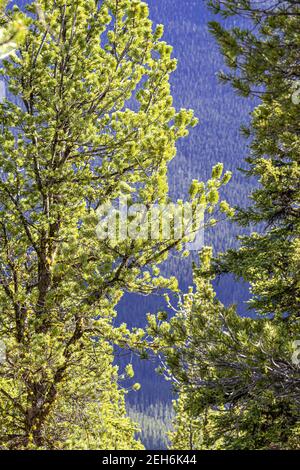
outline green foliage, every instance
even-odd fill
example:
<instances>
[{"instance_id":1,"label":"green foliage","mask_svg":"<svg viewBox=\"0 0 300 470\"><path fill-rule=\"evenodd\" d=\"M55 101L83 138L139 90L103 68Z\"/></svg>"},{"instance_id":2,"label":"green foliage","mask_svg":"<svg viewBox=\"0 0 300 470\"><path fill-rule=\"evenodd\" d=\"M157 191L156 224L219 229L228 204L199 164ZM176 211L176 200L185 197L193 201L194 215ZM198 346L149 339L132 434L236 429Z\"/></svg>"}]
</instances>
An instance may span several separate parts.
<instances>
[{"instance_id":1,"label":"green foliage","mask_svg":"<svg viewBox=\"0 0 300 470\"><path fill-rule=\"evenodd\" d=\"M186 393L182 392L177 400L173 403L176 416L173 421L174 429L169 434L171 448L178 450L198 450L203 449L203 416L201 415L197 418L189 408L190 401L194 397Z\"/></svg>"},{"instance_id":2,"label":"green foliage","mask_svg":"<svg viewBox=\"0 0 300 470\"><path fill-rule=\"evenodd\" d=\"M300 333L299 323L288 323L259 319L242 318L237 315L234 307L226 308L216 299L210 279L206 274L210 264L211 250L205 249L201 257L201 268L195 268L195 289L182 296L176 309L176 313L169 323L149 321L149 333L152 337L154 350L164 352L163 371L173 382L180 395L175 407L177 413L171 438L173 449L189 450L198 449L285 449L292 448L299 449L300 418L299 413L300 394L299 383L300 372L293 362L293 338Z\"/></svg>"},{"instance_id":3,"label":"green foliage","mask_svg":"<svg viewBox=\"0 0 300 470\"><path fill-rule=\"evenodd\" d=\"M243 227L262 227L261 232L240 238L240 248L229 251L211 264L211 249L202 252L200 269L195 269L196 292L191 291L180 300L175 317L166 325L150 319L149 328L156 349L165 353L165 372L173 381L180 393L172 442L173 448L192 449L299 449L300 407L299 368L294 360L294 341L300 336L299 311L300 290L299 214L300 201L299 170L299 103L293 96L300 75L296 65L299 58L299 35L295 34L299 26L299 6L294 2L275 2L266 7L247 1L224 0L211 2L216 12L228 16L244 14L256 27L243 30L236 27L228 30L218 23L212 23L211 27L231 71L220 78L232 83L241 95L261 95L261 104L253 111L251 126L247 132L252 138L246 175L257 178L259 186L251 194L252 203L248 209L237 208L235 219ZM257 312L257 319L238 318L234 307L226 308L216 299L211 282L215 274L232 273L250 283L252 295L250 304ZM221 202L221 209L226 212L227 206Z\"/></svg>"},{"instance_id":4,"label":"green foliage","mask_svg":"<svg viewBox=\"0 0 300 470\"><path fill-rule=\"evenodd\" d=\"M0 59L3 59L16 50L18 46L24 41L26 29L25 26L24 17L19 13L17 9L8 13L6 10L7 0L0 0Z\"/></svg>"},{"instance_id":5,"label":"green foliage","mask_svg":"<svg viewBox=\"0 0 300 470\"><path fill-rule=\"evenodd\" d=\"M236 219L242 227L262 227L261 233L254 232L249 236L240 238L241 248L237 250L231 250L223 257L217 269L223 272L232 272L251 284L252 294L251 306L259 313L277 315L281 317L286 314L298 316L300 305L300 184L299 125L300 109L297 99L299 88L299 71L296 65L299 58L300 39L296 32L299 27L299 5L294 2L270 2L269 8L264 8L251 2L238 2L233 1L215 2L224 11L234 11L245 16L258 26L255 32L234 28L227 30L217 23L212 24L212 30L225 57L236 56L235 65L229 63L232 69L225 77L241 94L246 89L250 95L260 94L261 102L252 114L252 123L246 134L252 137L246 175L257 179L259 185L251 194L252 203L248 209L239 209L236 213Z\"/></svg>"},{"instance_id":6,"label":"green foliage","mask_svg":"<svg viewBox=\"0 0 300 470\"><path fill-rule=\"evenodd\" d=\"M126 416L123 399L127 389L120 388L121 376L113 365L113 345L134 348L141 352L144 348L143 331L135 328L131 333L125 325L114 328L115 308L125 291L150 293L161 288L176 288L176 283L157 274L156 266L167 258L170 248L181 248L178 240L124 240L117 246L108 240L99 240L96 235L97 218L96 209L102 204L115 201L129 187L132 200L146 205L168 201L167 167L176 153L176 144L196 122L192 111L174 109L170 92L169 75L176 67L171 47L161 40L162 28L153 29L146 4L140 1L119 0L98 2L79 0L71 2L60 1L41 1L38 11L34 3L27 7L28 34L18 53L5 60L1 73L9 80L10 98L0 105L1 136L0 141L0 240L1 282L0 295L1 311L0 336L6 346L6 360L0 366L0 447L6 449L66 449L70 448L129 449L142 447L134 438L136 427ZM124 373L132 377L130 365ZM140 384L133 384L131 388L138 390Z\"/></svg>"}]
</instances>

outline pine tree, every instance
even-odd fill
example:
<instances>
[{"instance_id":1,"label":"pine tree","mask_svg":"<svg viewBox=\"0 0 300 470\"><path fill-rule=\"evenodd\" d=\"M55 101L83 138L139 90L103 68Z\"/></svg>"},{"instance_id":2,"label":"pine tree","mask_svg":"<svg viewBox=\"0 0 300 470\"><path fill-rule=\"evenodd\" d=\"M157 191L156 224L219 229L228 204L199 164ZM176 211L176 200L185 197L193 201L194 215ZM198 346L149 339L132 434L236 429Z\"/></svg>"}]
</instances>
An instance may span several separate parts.
<instances>
[{"instance_id":1,"label":"pine tree","mask_svg":"<svg viewBox=\"0 0 300 470\"><path fill-rule=\"evenodd\" d=\"M222 74L223 79L230 82L238 92L246 96L259 96L261 101L253 113L250 129L244 129L245 133L251 137L250 154L247 160L249 167L246 172L247 176L256 178L259 187L251 194L251 203L249 207L238 210L236 220L244 227L257 227L257 233L253 232L250 237L242 237L240 250L229 251L224 257L219 267L222 272L231 271L251 284L252 294L251 306L259 313L293 317L299 316L300 300L300 237L300 189L299 124L300 109L298 101L300 72L298 64L299 60L299 35L300 11L298 2L270 2L268 9L248 1L242 2L232 1L212 2L217 10L221 10L225 15L238 13L246 16L256 28L242 29L235 27L228 31L218 23L212 23L211 28L231 69L228 74Z\"/></svg>"},{"instance_id":2,"label":"pine tree","mask_svg":"<svg viewBox=\"0 0 300 470\"><path fill-rule=\"evenodd\" d=\"M114 328L115 308L125 291L149 293L160 288L176 289L176 280L160 277L157 265L166 259L171 248L181 250L181 240L164 240L124 239L117 244L112 240L99 238L96 233L98 222L97 209L127 194L129 203L137 202L147 205L168 202L167 170L169 161L175 156L177 139L188 135L188 128L197 123L192 111L174 109L170 92L169 75L176 67L171 47L162 40L163 27L152 28L147 5L139 0L73 0L45 0L27 7L28 30L25 41L18 52L5 61L1 72L9 86L9 98L0 105L1 136L0 141L0 301L1 307L0 338L6 349L5 359L0 364L0 446L4 449L60 449L71 448L128 449L141 447L134 439L135 425L125 416L124 391L120 386L121 375L113 364L113 345L144 350L143 331L136 329L130 333L125 325ZM195 203L206 195L194 183L193 198ZM221 176L212 180L214 188L223 184ZM212 208L216 202L206 201Z\"/></svg>"},{"instance_id":3,"label":"pine tree","mask_svg":"<svg viewBox=\"0 0 300 470\"><path fill-rule=\"evenodd\" d=\"M204 413L197 416L196 417L190 407L190 403L195 397L186 390L180 392L178 399L173 402L175 414L175 418L173 421L173 431L169 433L170 444L170 448L176 450L203 450L203 421Z\"/></svg>"},{"instance_id":4,"label":"pine tree","mask_svg":"<svg viewBox=\"0 0 300 470\"><path fill-rule=\"evenodd\" d=\"M250 128L243 130L251 139L247 176L256 178L257 186L251 195L251 202L248 208L237 208L235 221L253 232L249 236L241 236L239 249L228 251L210 263L211 254L207 251L203 253L201 269L195 272L196 292L188 294L179 307L179 311L170 323L158 325L152 320L151 327L161 342L156 348L166 348L166 370L180 391L180 405L172 444L191 448L185 433L184 424L186 419L192 419L195 429L199 429L194 445L203 448L240 449L278 449L299 448L299 367L295 359L294 342L299 338L300 262L300 249L299 120L299 24L300 12L298 2L282 1L264 3L230 0L209 1L215 12L227 17L241 15L247 19L245 29L235 26L230 30L215 21L210 25L229 67L229 72L221 74L221 80L231 83L241 95L260 98L260 103L253 112ZM211 283L215 274L232 273L251 284L251 299L249 303L256 313L257 319L238 318L233 307L225 308L215 298Z\"/></svg>"},{"instance_id":5,"label":"pine tree","mask_svg":"<svg viewBox=\"0 0 300 470\"><path fill-rule=\"evenodd\" d=\"M24 39L26 29L24 19L18 11L11 12L7 15L6 10L7 0L0 0L0 60L6 57L13 52Z\"/></svg>"},{"instance_id":6,"label":"pine tree","mask_svg":"<svg viewBox=\"0 0 300 470\"><path fill-rule=\"evenodd\" d=\"M177 412L171 442L173 449L195 450L208 449L299 449L300 417L299 413L300 393L300 371L293 362L293 336L300 333L299 323L288 327L283 323L278 324L268 319L239 318L234 307L225 308L216 298L211 280L206 273L210 266L212 253L211 249L205 249L201 256L201 267L194 270L195 289L182 296L173 318L169 322L150 317L149 332L153 339L154 350L158 350L163 355L161 371L172 381L180 395L175 408Z\"/></svg>"}]
</instances>

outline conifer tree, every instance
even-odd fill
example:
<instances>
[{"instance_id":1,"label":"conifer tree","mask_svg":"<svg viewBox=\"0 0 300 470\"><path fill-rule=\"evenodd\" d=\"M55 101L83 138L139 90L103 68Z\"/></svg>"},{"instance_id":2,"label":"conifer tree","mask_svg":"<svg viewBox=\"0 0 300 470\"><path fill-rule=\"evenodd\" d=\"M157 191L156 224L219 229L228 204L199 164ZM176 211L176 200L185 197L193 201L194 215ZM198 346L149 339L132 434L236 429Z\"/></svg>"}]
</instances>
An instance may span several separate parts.
<instances>
[{"instance_id":1,"label":"conifer tree","mask_svg":"<svg viewBox=\"0 0 300 470\"><path fill-rule=\"evenodd\" d=\"M6 10L7 0L0 0L0 60L6 57L16 49L18 45L24 40L25 32L25 26L24 19L21 14L17 11L13 12L9 15L6 14Z\"/></svg>"},{"instance_id":2,"label":"conifer tree","mask_svg":"<svg viewBox=\"0 0 300 470\"><path fill-rule=\"evenodd\" d=\"M192 419L196 432L192 447L231 449L278 449L299 448L299 367L295 342L299 340L300 260L300 244L299 90L299 2L289 1L260 2L228 0L211 0L210 4L215 12L227 17L238 15L245 17L244 28L235 26L229 29L216 22L211 23L211 29L217 40L230 70L220 75L223 81L231 83L238 93L247 97L259 97L260 103L253 112L250 128L244 129L245 135L251 137L246 175L257 180L256 190L252 191L249 208L236 208L235 221L253 232L240 238L240 247L229 251L210 262L211 254L203 254L201 269L195 272L196 293L190 293L184 300L171 324L158 325L153 319L151 325L161 338L161 347L166 349L166 369L180 390L179 413L177 417L173 445L192 448L181 424ZM251 284L250 306L256 313L257 319L244 319L237 316L234 308L225 308L216 300L210 281L217 274L231 273ZM172 343L179 344L178 348L171 348Z\"/></svg>"},{"instance_id":3,"label":"conifer tree","mask_svg":"<svg viewBox=\"0 0 300 470\"><path fill-rule=\"evenodd\" d=\"M299 324L289 325L275 323L267 319L239 318L234 307L225 308L216 298L211 280L206 273L210 266L212 253L211 249L205 249L201 256L201 267L194 270L195 288L181 297L174 317L168 322L159 317L149 316L149 332L153 339L154 350L163 354L161 371L172 381L180 396L175 406L176 414L174 431L171 435L171 444L173 449L187 450L216 449L230 450L249 449L299 449L300 415L300 370L293 361L293 337L300 332Z\"/></svg>"},{"instance_id":4,"label":"conifer tree","mask_svg":"<svg viewBox=\"0 0 300 470\"><path fill-rule=\"evenodd\" d=\"M99 225L98 210L125 197L129 206L136 202L148 208L152 204L163 204L169 201L167 178L168 164L176 153L176 144L197 122L191 110L174 110L168 76L177 68L171 46L162 40L163 25L153 28L147 5L139 0L73 0L44 0L27 6L26 22L28 29L25 40L17 52L4 61L1 72L9 87L8 98L0 106L0 302L1 308L0 339L6 350L0 364L0 447L6 449L132 449L142 447L134 438L136 427L126 416L121 378L134 375L130 363L123 374L113 364L113 347L118 346L144 351L144 332L139 329L128 330L125 324L115 328L116 307L125 291L148 294L161 288L177 289L176 278L166 279L160 275L158 265L166 259L171 249L182 251L183 239L171 235L166 240L159 229L157 240L145 237L112 239L100 237L96 229ZM218 202L217 191L230 177L219 164L207 186L194 180L189 201L197 208L200 203L212 212ZM131 388L138 390L140 384L132 384Z\"/></svg>"},{"instance_id":5,"label":"conifer tree","mask_svg":"<svg viewBox=\"0 0 300 470\"><path fill-rule=\"evenodd\" d=\"M251 306L263 314L299 316L300 298L300 259L299 254L300 244L300 190L299 123L300 110L298 97L300 74L298 65L299 59L299 37L296 32L299 28L300 16L300 7L298 2L289 1L269 2L267 7L251 1L238 2L234 0L212 2L216 11L220 11L225 15L242 14L256 27L245 29L236 27L228 30L215 22L210 25L231 70L226 74L221 74L221 78L231 83L238 92L246 96L259 96L261 101L252 115L251 127L243 131L252 138L246 175L257 179L258 187L253 191L249 208L241 208L237 211L236 220L243 226L258 227L256 233L242 239L240 250L227 252L219 267L221 272L231 271L251 284L252 294Z\"/></svg>"}]
</instances>

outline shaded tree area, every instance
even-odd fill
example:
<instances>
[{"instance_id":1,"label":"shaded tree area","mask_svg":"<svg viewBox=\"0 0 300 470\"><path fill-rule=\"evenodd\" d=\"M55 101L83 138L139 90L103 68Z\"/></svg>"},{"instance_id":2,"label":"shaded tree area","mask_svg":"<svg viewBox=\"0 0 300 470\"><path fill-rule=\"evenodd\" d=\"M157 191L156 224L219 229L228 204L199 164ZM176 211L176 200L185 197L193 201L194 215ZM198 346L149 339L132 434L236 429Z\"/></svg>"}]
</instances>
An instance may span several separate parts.
<instances>
[{"instance_id":1,"label":"shaded tree area","mask_svg":"<svg viewBox=\"0 0 300 470\"><path fill-rule=\"evenodd\" d=\"M251 206L237 209L235 219L243 228L259 223L263 230L240 237L240 247L228 250L222 255L213 259L211 249L205 249L202 253L199 267L194 270L196 289L180 298L175 316L169 323L154 317L148 317L154 341L162 341L162 347L168 347L165 370L180 393L172 442L173 448L194 449L299 449L300 418L299 413L300 385L299 364L295 341L299 338L299 289L300 269L299 246L300 221L299 150L299 38L296 32L299 26L300 4L296 1L272 1L262 4L246 1L210 1L215 12L224 16L242 15L252 20L251 28L228 28L218 22L209 25L231 70L221 77L245 97L260 95L261 102L252 113L251 125L244 132L252 137L247 160L249 167L246 174L256 178L258 184L251 194ZM217 300L211 282L214 276L229 272L249 282L251 287L251 304L257 314L256 320L240 318L233 307L227 308Z\"/></svg>"}]
</instances>

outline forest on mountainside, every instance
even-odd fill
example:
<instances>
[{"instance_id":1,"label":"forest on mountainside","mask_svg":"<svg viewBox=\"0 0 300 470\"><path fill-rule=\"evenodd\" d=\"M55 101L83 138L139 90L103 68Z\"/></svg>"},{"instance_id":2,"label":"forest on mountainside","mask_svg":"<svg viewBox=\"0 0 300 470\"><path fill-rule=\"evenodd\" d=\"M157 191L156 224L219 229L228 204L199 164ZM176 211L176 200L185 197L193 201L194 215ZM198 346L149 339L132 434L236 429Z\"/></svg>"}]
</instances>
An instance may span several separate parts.
<instances>
[{"instance_id":1,"label":"forest on mountainside","mask_svg":"<svg viewBox=\"0 0 300 470\"><path fill-rule=\"evenodd\" d=\"M208 178L212 166L220 161L224 163L225 169L233 172L232 183L223 190L222 196L227 198L232 205L249 205L248 196L253 183L244 178L237 168L245 166L246 142L240 134L240 125L249 122L249 114L255 104L236 96L229 86L220 86L217 75L225 66L217 45L208 30L208 21L214 16L208 9L205 1L181 0L149 1L150 16L155 24L163 23L165 27L164 39L175 48L173 54L178 60L178 68L171 76L172 95L177 108L193 108L200 124L192 130L188 138L178 143L176 157L169 165L169 183L171 197L187 199L190 181L195 178L204 179ZM149 407L164 404L168 407L174 398L169 384L155 372L156 365L133 358L136 376L143 386L139 394L131 393L128 397L129 406L138 407L140 413L147 415ZM126 322L130 326L144 327L147 313L165 307L164 299L154 296L146 297L128 293L121 301L118 307L118 323ZM245 302L248 298L248 286L228 275L216 280L216 288L221 300L227 304L237 303L240 314L246 314L247 308ZM205 243L213 245L216 253L223 251L236 244L235 236L240 230L231 222L224 220L211 230L205 230ZM183 259L171 253L162 271L167 275L174 275L178 277L181 288L186 290L192 283L192 272L190 259ZM245 20L238 18L228 22L242 24ZM22 9L28 2L24 0L16 2ZM126 364L127 354L124 363L122 356L117 360L122 366ZM194 253L190 255L197 259Z\"/></svg>"},{"instance_id":2,"label":"forest on mountainside","mask_svg":"<svg viewBox=\"0 0 300 470\"><path fill-rule=\"evenodd\" d=\"M169 448L175 450L278 450L299 449L299 361L298 352L300 291L299 224L299 34L300 5L298 1L198 0L100 0L16 1L21 10L0 2L0 44L1 76L0 99L0 378L0 450L64 450L132 450ZM183 200L193 210L193 233L204 232L204 246L188 251L194 235L178 232L175 218L182 215ZM149 221L149 209L163 208L158 219ZM116 205L126 200L126 219ZM113 207L114 223L102 215ZM164 221L171 220L171 232L164 232ZM121 224L111 237L115 222Z\"/></svg>"},{"instance_id":3,"label":"forest on mountainside","mask_svg":"<svg viewBox=\"0 0 300 470\"><path fill-rule=\"evenodd\" d=\"M151 19L156 23L165 23L165 40L174 47L174 55L178 60L178 68L171 77L172 91L176 106L181 107L193 108L200 124L192 130L188 138L179 143L177 155L170 165L169 180L171 194L176 198L186 198L190 181L195 178L208 178L212 166L220 161L224 163L225 168L233 172L232 182L224 190L222 196L227 198L231 205L249 206L248 196L255 180L245 178L238 169L246 166L244 159L247 155L246 140L240 133L241 125L249 123L249 114L256 103L256 99L248 101L234 93L230 86L220 86L217 74L226 67L217 45L208 28L208 23L213 17L205 1L181 0L158 2L154 0L149 2ZM129 402L138 407L141 413L148 409L148 404L171 403L172 398L169 384L164 382L155 372L149 374L149 364L135 360L135 369L142 386L141 393L129 396ZM164 307L164 299L129 296L122 300L119 308L120 320L144 326L146 313ZM215 285L219 298L227 305L236 303L241 314L247 314L248 286L235 280L229 275L216 280ZM224 251L237 243L235 237L242 229L225 220L211 230L205 231L205 244L212 244L216 253ZM182 289L187 289L192 283L192 272L190 259L179 259L171 254L166 264L165 273L177 275ZM230 24L243 24L247 22L242 18L224 20Z\"/></svg>"}]
</instances>

